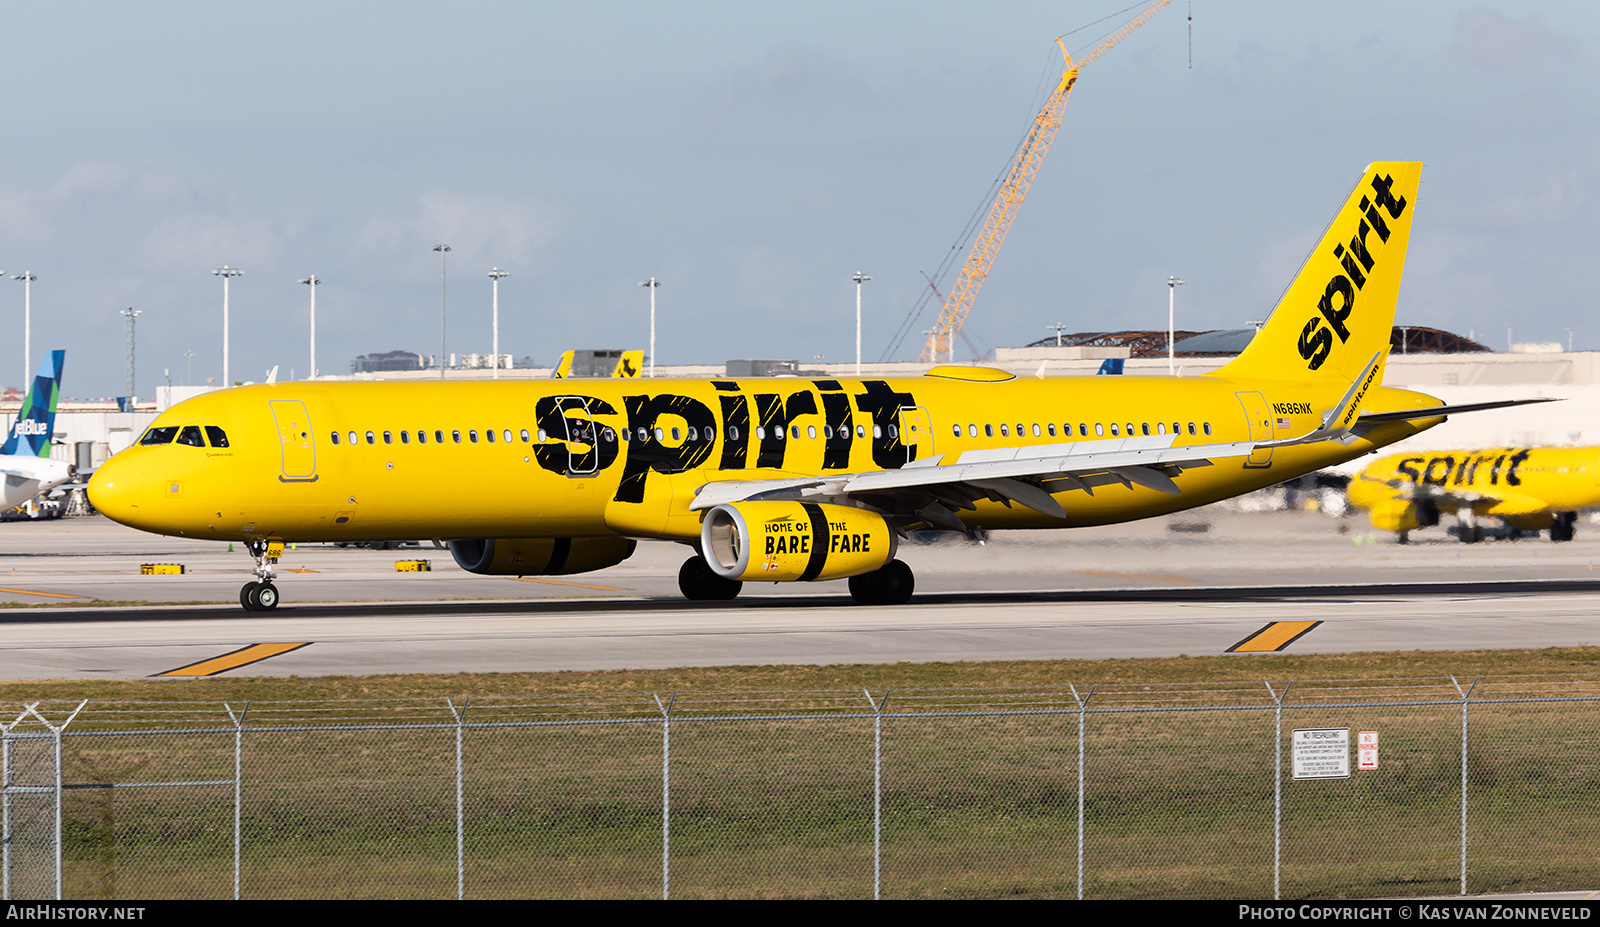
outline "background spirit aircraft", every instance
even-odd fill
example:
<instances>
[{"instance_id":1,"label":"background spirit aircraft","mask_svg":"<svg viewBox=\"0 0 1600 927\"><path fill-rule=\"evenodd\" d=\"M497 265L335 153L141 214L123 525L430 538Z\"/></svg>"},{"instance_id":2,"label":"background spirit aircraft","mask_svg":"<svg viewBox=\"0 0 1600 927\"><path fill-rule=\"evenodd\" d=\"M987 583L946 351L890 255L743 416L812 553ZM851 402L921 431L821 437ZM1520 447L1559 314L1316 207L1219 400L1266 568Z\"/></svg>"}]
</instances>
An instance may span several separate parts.
<instances>
[{"instance_id":1,"label":"background spirit aircraft","mask_svg":"<svg viewBox=\"0 0 1600 927\"><path fill-rule=\"evenodd\" d=\"M1543 448L1498 448L1389 455L1370 464L1351 483L1347 492L1351 504L1368 510L1374 528L1397 532L1401 543L1408 541L1410 531L1438 524L1441 513L1453 513L1459 522L1454 532L1463 543L1482 541L1486 532L1479 519L1494 518L1517 530L1549 530L1551 541L1572 541L1579 512L1600 508L1600 447L1547 447Z\"/></svg>"}]
</instances>

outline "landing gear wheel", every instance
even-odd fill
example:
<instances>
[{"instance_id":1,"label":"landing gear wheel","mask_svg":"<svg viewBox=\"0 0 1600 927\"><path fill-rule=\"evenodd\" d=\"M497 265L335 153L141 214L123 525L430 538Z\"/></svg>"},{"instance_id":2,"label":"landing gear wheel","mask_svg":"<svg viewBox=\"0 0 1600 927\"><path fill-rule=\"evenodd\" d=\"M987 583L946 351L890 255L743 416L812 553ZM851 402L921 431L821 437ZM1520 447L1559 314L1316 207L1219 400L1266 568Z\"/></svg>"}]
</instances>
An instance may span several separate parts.
<instances>
[{"instance_id":1,"label":"landing gear wheel","mask_svg":"<svg viewBox=\"0 0 1600 927\"><path fill-rule=\"evenodd\" d=\"M1573 540L1575 536L1575 524L1577 515L1573 512L1558 513L1553 520L1550 530L1550 538L1552 542L1567 542Z\"/></svg>"},{"instance_id":2,"label":"landing gear wheel","mask_svg":"<svg viewBox=\"0 0 1600 927\"><path fill-rule=\"evenodd\" d=\"M742 589L742 581L731 580L716 574L700 556L694 556L685 561L680 569L678 579L680 590L685 597L692 601L708 601L731 600L737 597Z\"/></svg>"},{"instance_id":3,"label":"landing gear wheel","mask_svg":"<svg viewBox=\"0 0 1600 927\"><path fill-rule=\"evenodd\" d=\"M914 590L914 576L910 568L903 561L895 560L876 571L849 578L849 587L851 595L858 604L869 605L900 605L910 600Z\"/></svg>"},{"instance_id":4,"label":"landing gear wheel","mask_svg":"<svg viewBox=\"0 0 1600 927\"><path fill-rule=\"evenodd\" d=\"M270 583L252 581L241 588L240 599L241 605L246 609L252 611L269 611L275 609L279 601L279 594L274 585Z\"/></svg>"}]
</instances>

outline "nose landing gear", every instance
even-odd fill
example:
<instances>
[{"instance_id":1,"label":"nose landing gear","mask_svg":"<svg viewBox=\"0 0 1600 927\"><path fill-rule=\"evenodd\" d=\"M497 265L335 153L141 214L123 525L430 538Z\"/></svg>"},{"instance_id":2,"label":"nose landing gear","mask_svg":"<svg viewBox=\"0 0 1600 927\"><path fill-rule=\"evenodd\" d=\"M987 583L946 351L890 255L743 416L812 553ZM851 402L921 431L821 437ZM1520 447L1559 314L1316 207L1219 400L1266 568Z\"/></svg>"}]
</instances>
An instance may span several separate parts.
<instances>
[{"instance_id":1,"label":"nose landing gear","mask_svg":"<svg viewBox=\"0 0 1600 927\"><path fill-rule=\"evenodd\" d=\"M252 573L260 580L247 583L241 588L240 603L243 608L252 611L272 611L279 603L279 594L274 584L273 571L282 554L283 544L282 540L247 541L247 548L256 561L256 566Z\"/></svg>"}]
</instances>

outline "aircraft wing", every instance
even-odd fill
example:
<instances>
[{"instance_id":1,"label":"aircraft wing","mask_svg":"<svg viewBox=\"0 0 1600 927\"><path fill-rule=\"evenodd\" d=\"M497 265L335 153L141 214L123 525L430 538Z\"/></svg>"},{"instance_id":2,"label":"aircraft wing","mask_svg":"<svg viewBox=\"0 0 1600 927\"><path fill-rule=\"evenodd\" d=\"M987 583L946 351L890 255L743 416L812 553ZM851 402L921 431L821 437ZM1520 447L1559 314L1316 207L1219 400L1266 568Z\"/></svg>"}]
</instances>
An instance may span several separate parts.
<instances>
[{"instance_id":1,"label":"aircraft wing","mask_svg":"<svg viewBox=\"0 0 1600 927\"><path fill-rule=\"evenodd\" d=\"M1447 511L1471 510L1477 513L1504 516L1524 515L1548 511L1551 505L1539 498L1516 492L1507 492L1502 488L1492 492L1466 490L1428 483L1417 484L1401 479L1378 480L1370 477L1359 477L1365 481L1382 483L1390 492L1389 499L1404 502L1430 502Z\"/></svg>"},{"instance_id":2,"label":"aircraft wing","mask_svg":"<svg viewBox=\"0 0 1600 927\"><path fill-rule=\"evenodd\" d=\"M1242 442L1173 446L1177 436L1169 435L968 451L955 462L944 464L942 455L911 463L900 469L800 478L711 482L702 487L689 507L693 510L709 509L718 505L749 500L789 499L870 501L887 497L918 500L915 516L932 523L965 531L952 509L972 509L975 501L986 498L1008 504L1015 503L1059 519L1067 513L1050 493L1080 489L1092 495L1096 486L1119 484L1130 488L1135 485L1174 495L1182 492L1172 479L1185 469L1211 466L1214 458L1244 457L1266 442Z\"/></svg>"}]
</instances>

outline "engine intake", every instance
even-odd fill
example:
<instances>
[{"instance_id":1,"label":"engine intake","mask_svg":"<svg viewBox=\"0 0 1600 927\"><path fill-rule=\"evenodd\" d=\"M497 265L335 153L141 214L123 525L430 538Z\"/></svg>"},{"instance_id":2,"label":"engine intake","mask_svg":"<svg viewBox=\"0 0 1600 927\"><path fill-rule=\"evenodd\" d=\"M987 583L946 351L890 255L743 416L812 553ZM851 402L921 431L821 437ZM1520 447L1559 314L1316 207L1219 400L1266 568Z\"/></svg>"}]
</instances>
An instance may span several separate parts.
<instances>
[{"instance_id":1,"label":"engine intake","mask_svg":"<svg viewBox=\"0 0 1600 927\"><path fill-rule=\"evenodd\" d=\"M709 511L702 525L701 549L712 570L726 579L761 581L815 581L845 578L875 571L893 559L897 548L897 536L882 516L862 509L844 506L786 501L782 502L744 502L720 505Z\"/></svg>"},{"instance_id":2,"label":"engine intake","mask_svg":"<svg viewBox=\"0 0 1600 927\"><path fill-rule=\"evenodd\" d=\"M564 538L469 539L449 541L449 548L455 561L464 569L477 574L522 576L529 575L563 575L587 572L613 566L629 558L636 548L636 541L626 538Z\"/></svg>"}]
</instances>

